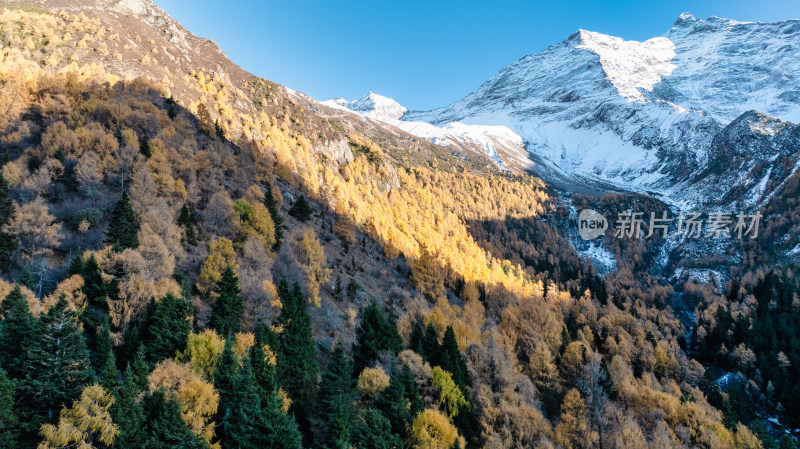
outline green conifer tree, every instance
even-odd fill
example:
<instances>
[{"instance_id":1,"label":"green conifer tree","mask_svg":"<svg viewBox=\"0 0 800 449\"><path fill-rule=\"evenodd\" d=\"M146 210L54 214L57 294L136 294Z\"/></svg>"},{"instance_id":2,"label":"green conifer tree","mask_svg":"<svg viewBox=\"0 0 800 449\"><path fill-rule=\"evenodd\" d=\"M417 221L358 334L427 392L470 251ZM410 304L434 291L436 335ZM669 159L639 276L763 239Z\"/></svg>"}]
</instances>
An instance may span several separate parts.
<instances>
[{"instance_id":1,"label":"green conifer tree","mask_svg":"<svg viewBox=\"0 0 800 449\"><path fill-rule=\"evenodd\" d=\"M254 377L249 358L245 357L242 362L230 399L226 401L226 415L221 423L222 430L221 435L221 440L225 448L254 449L264 447L264 436L266 429L256 382Z\"/></svg>"},{"instance_id":2,"label":"green conifer tree","mask_svg":"<svg viewBox=\"0 0 800 449\"><path fill-rule=\"evenodd\" d=\"M82 291L85 295L89 304L99 304L106 303L107 299L107 293L102 278L102 273L94 255L91 255L87 261L82 264L80 273L84 280Z\"/></svg>"},{"instance_id":3,"label":"green conifer tree","mask_svg":"<svg viewBox=\"0 0 800 449\"><path fill-rule=\"evenodd\" d=\"M138 449L143 447L145 435L144 430L144 412L138 399L141 389L134 372L129 364L125 371L123 382L115 396L116 400L110 410L113 422L119 425L120 432L114 444L115 449Z\"/></svg>"},{"instance_id":4,"label":"green conifer tree","mask_svg":"<svg viewBox=\"0 0 800 449\"><path fill-rule=\"evenodd\" d=\"M137 235L139 230L139 226L136 215L131 204L127 192L123 192L121 199L116 204L113 210L110 222L106 230L106 242L112 245L116 251L121 251L127 248L134 248L138 247L139 243Z\"/></svg>"},{"instance_id":5,"label":"green conifer tree","mask_svg":"<svg viewBox=\"0 0 800 449\"><path fill-rule=\"evenodd\" d=\"M11 448L16 447L16 439L18 419L15 412L15 383L9 378L4 370L0 367L0 447L7 448Z\"/></svg>"},{"instance_id":6,"label":"green conifer tree","mask_svg":"<svg viewBox=\"0 0 800 449\"><path fill-rule=\"evenodd\" d=\"M409 338L409 344L408 349L415 351L418 354L422 355L422 342L424 337L425 331L425 325L423 319L417 319L414 323L412 327L412 331Z\"/></svg>"},{"instance_id":7,"label":"green conifer tree","mask_svg":"<svg viewBox=\"0 0 800 449\"><path fill-rule=\"evenodd\" d=\"M297 219L298 221L305 222L309 220L313 211L313 210L306 199L302 193L289 210L289 214Z\"/></svg>"},{"instance_id":8,"label":"green conifer tree","mask_svg":"<svg viewBox=\"0 0 800 449\"><path fill-rule=\"evenodd\" d=\"M132 370L132 379L140 390L143 390L147 388L147 378L150 372L150 367L147 361L144 346L140 344L136 351L130 366Z\"/></svg>"},{"instance_id":9,"label":"green conifer tree","mask_svg":"<svg viewBox=\"0 0 800 449\"><path fill-rule=\"evenodd\" d=\"M212 312L209 322L210 327L214 328L220 335L229 336L241 331L241 323L244 310L243 302L243 298L239 296L240 290L238 283L238 277L229 265L223 272L220 279L217 283L215 291L217 298L212 308Z\"/></svg>"},{"instance_id":10,"label":"green conifer tree","mask_svg":"<svg viewBox=\"0 0 800 449\"><path fill-rule=\"evenodd\" d=\"M352 366L345 352L344 346L337 340L331 359L322 374L317 397L317 414L323 427L327 432L327 446L331 448L349 447L349 435L350 415L356 396L353 386Z\"/></svg>"},{"instance_id":11,"label":"green conifer tree","mask_svg":"<svg viewBox=\"0 0 800 449\"><path fill-rule=\"evenodd\" d=\"M93 377L88 351L83 333L78 328L76 314L68 308L67 302L63 297L41 317L39 336L33 341L25 363L26 378L21 387L25 398L24 409L24 430L27 438L35 439L41 423L50 422L57 418L61 408L79 395L81 390Z\"/></svg>"},{"instance_id":12,"label":"green conifer tree","mask_svg":"<svg viewBox=\"0 0 800 449\"><path fill-rule=\"evenodd\" d=\"M278 366L279 378L289 396L293 399L292 410L302 430L306 433L310 426L308 419L312 408L316 389L316 381L318 369L316 361L316 345L314 341L310 318L307 309L307 302L298 283L294 283L293 288L289 289L287 282L283 279L279 284L278 292L283 306L277 322L284 327L280 335L280 346L278 354Z\"/></svg>"},{"instance_id":13,"label":"green conifer tree","mask_svg":"<svg viewBox=\"0 0 800 449\"><path fill-rule=\"evenodd\" d=\"M266 185L266 190L264 198L264 203L269 213L274 225L274 234L275 240L274 249L279 248L282 242L283 236L283 231L286 227L283 223L283 218L277 205L276 199L273 196L271 186L268 182Z\"/></svg>"},{"instance_id":14,"label":"green conifer tree","mask_svg":"<svg viewBox=\"0 0 800 449\"><path fill-rule=\"evenodd\" d=\"M222 418L229 414L229 409L235 395L236 382L238 377L239 367L239 362L233 350L233 339L229 338L225 340L225 347L219 357L216 370L213 378L215 387L220 395L220 405L218 409L218 415Z\"/></svg>"},{"instance_id":15,"label":"green conifer tree","mask_svg":"<svg viewBox=\"0 0 800 449\"><path fill-rule=\"evenodd\" d=\"M28 303L22 294L19 286L15 286L12 290L0 304L0 349L0 367L4 368L9 376L14 379L21 379L25 378L24 362L29 348L38 337L38 326L36 318L31 314Z\"/></svg>"},{"instance_id":16,"label":"green conifer tree","mask_svg":"<svg viewBox=\"0 0 800 449\"><path fill-rule=\"evenodd\" d=\"M14 205L10 197L9 190L9 185L0 170L0 263L4 266L10 261L12 253L16 250L18 245L16 236L3 230L4 226L9 222L15 210ZM5 164L0 162L0 167Z\"/></svg>"},{"instance_id":17,"label":"green conifer tree","mask_svg":"<svg viewBox=\"0 0 800 449\"><path fill-rule=\"evenodd\" d=\"M400 437L392 432L390 421L379 411L374 409L367 409L362 413L361 420L354 425L353 437L353 441L355 449L398 449L403 448L403 443Z\"/></svg>"},{"instance_id":18,"label":"green conifer tree","mask_svg":"<svg viewBox=\"0 0 800 449\"><path fill-rule=\"evenodd\" d=\"M356 341L353 346L354 372L356 376L373 361L377 358L380 352L387 351L397 355L402 349L402 339L397 332L396 323L391 317L387 317L377 302L373 301L362 313L361 323L356 330Z\"/></svg>"},{"instance_id":19,"label":"green conifer tree","mask_svg":"<svg viewBox=\"0 0 800 449\"><path fill-rule=\"evenodd\" d=\"M453 328L448 325L443 338L441 350L441 360L443 369L450 372L453 380L465 396L469 403L469 390L472 384L464 356L460 353Z\"/></svg>"},{"instance_id":20,"label":"green conifer tree","mask_svg":"<svg viewBox=\"0 0 800 449\"><path fill-rule=\"evenodd\" d=\"M193 308L185 298L179 296L175 296L170 293L154 303L145 334L144 347L150 361L156 363L161 360L174 357L176 352L186 350L188 336L192 329Z\"/></svg>"},{"instance_id":21,"label":"green conifer tree","mask_svg":"<svg viewBox=\"0 0 800 449\"><path fill-rule=\"evenodd\" d=\"M107 315L102 320L101 326L97 328L96 334L94 339L95 343L94 350L90 352L93 367L95 372L100 374L102 370L107 364L109 358L114 358L113 345L110 333L110 321Z\"/></svg>"},{"instance_id":22,"label":"green conifer tree","mask_svg":"<svg viewBox=\"0 0 800 449\"><path fill-rule=\"evenodd\" d=\"M16 280L17 284L24 286L31 290L35 292L37 289L37 280L32 270L30 265L25 265L18 276Z\"/></svg>"},{"instance_id":23,"label":"green conifer tree","mask_svg":"<svg viewBox=\"0 0 800 449\"><path fill-rule=\"evenodd\" d=\"M437 366L441 365L441 346L439 342L439 333L433 323L429 323L425 331L422 342L422 354L423 359L431 364L431 366Z\"/></svg>"},{"instance_id":24,"label":"green conifer tree","mask_svg":"<svg viewBox=\"0 0 800 449\"><path fill-rule=\"evenodd\" d=\"M173 120L177 117L177 106L175 101L173 97L171 96L165 100L167 114L170 119Z\"/></svg>"},{"instance_id":25,"label":"green conifer tree","mask_svg":"<svg viewBox=\"0 0 800 449\"><path fill-rule=\"evenodd\" d=\"M142 408L145 413L143 422L145 422L143 442L141 447L149 449L207 449L208 445L203 439L192 432L182 418L180 405L175 398L170 397L162 389L145 395L142 399Z\"/></svg>"},{"instance_id":26,"label":"green conifer tree","mask_svg":"<svg viewBox=\"0 0 800 449\"><path fill-rule=\"evenodd\" d=\"M192 212L187 203L184 203L180 210L178 218L177 223L185 229L186 238L188 243L193 246L197 243L195 234L194 229L194 217Z\"/></svg>"},{"instance_id":27,"label":"green conifer tree","mask_svg":"<svg viewBox=\"0 0 800 449\"><path fill-rule=\"evenodd\" d=\"M261 403L262 413L264 417L264 447L279 449L299 449L302 445L302 435L299 430L297 422L292 415L285 413L283 409L284 405L283 399L279 394L279 390L276 367L266 357L263 346L267 345L273 353L279 345L278 337L266 324L260 323L255 328L255 344L250 350L250 360Z\"/></svg>"}]
</instances>

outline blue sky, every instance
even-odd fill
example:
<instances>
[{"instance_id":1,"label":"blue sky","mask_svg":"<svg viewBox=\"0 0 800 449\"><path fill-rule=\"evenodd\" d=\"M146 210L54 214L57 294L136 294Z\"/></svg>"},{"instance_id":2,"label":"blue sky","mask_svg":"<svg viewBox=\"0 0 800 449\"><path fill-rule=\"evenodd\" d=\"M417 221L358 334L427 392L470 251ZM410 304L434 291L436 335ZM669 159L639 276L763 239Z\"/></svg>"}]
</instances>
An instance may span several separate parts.
<instances>
[{"instance_id":1,"label":"blue sky","mask_svg":"<svg viewBox=\"0 0 800 449\"><path fill-rule=\"evenodd\" d=\"M507 64L527 54L535 53L562 40L579 28L600 32L634 40L643 40L665 34L681 12L688 11L700 19L715 15L743 21L775 21L800 17L800 2L793 0L774 1L732 0L718 1L648 0L590 1L462 1L456 2L407 0L402 2L373 1L316 1L296 0L268 1L154 0L165 10L197 35L215 40L232 60L250 72L304 92L319 100L340 97L355 99L370 90L393 98L410 109L427 109L446 105L472 91Z\"/></svg>"}]
</instances>

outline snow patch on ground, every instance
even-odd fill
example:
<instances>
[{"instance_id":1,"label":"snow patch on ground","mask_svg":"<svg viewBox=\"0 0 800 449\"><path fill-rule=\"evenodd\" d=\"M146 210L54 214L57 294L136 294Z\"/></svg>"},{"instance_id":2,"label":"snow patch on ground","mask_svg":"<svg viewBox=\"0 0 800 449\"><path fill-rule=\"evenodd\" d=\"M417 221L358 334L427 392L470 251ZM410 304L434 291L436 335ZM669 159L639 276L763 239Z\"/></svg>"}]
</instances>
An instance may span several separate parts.
<instances>
[{"instance_id":1,"label":"snow patch on ground","mask_svg":"<svg viewBox=\"0 0 800 449\"><path fill-rule=\"evenodd\" d=\"M614 271L617 265L615 255L606 249L602 242L602 241L590 241L587 248L582 248L581 245L576 246L576 249L580 255L588 257L601 276Z\"/></svg>"}]
</instances>

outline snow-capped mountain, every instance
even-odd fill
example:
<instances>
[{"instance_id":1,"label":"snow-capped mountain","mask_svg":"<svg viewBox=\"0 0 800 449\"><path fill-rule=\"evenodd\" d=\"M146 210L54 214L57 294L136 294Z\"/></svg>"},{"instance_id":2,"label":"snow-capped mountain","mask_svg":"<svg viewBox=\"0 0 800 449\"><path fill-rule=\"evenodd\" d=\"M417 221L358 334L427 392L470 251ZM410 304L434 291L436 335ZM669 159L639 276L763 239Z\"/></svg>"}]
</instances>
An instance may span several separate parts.
<instances>
[{"instance_id":1,"label":"snow-capped mountain","mask_svg":"<svg viewBox=\"0 0 800 449\"><path fill-rule=\"evenodd\" d=\"M800 20L772 23L746 23L713 17L704 21L683 13L666 35L638 43L582 29L543 51L515 61L462 100L437 110L405 113L401 119L440 126L455 122L470 126L503 126L522 138L533 162L531 170L557 186L580 181L630 190L657 192L671 203L695 204L709 199L698 187L708 185L700 176L708 173L709 163L719 164L716 152L733 122L770 123L771 134L765 136L759 126L739 126L739 131L783 142L784 153L793 159L798 150L791 137L777 137L791 129L781 123L800 121ZM751 109L773 118L763 122L761 116L752 116ZM714 192L713 199L724 197L728 192Z\"/></svg>"},{"instance_id":2,"label":"snow-capped mountain","mask_svg":"<svg viewBox=\"0 0 800 449\"><path fill-rule=\"evenodd\" d=\"M359 113L367 117L384 121L401 119L399 118L408 110L393 99L371 92L361 98L350 102L342 98L338 98L322 102L324 104L333 107L342 107Z\"/></svg>"},{"instance_id":3,"label":"snow-capped mountain","mask_svg":"<svg viewBox=\"0 0 800 449\"><path fill-rule=\"evenodd\" d=\"M350 101L340 98L324 101L321 104L337 109L356 113L366 119L370 119L399 128L408 133L431 141L439 145L454 146L467 151L479 151L486 154L501 168L506 169L530 166L531 161L527 156L522 138L505 126L467 125L463 123L453 122L436 125L421 121L410 121L401 119L407 109L393 99L370 92L359 99Z\"/></svg>"}]
</instances>

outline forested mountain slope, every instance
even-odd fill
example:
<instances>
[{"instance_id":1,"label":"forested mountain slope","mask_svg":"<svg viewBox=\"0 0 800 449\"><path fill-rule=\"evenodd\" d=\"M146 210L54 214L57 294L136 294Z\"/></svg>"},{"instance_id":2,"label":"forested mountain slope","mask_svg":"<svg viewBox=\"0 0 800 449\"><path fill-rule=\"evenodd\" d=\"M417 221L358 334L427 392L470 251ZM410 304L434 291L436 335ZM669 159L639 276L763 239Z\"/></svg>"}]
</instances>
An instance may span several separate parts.
<instances>
[{"instance_id":1,"label":"forested mountain slope","mask_svg":"<svg viewBox=\"0 0 800 449\"><path fill-rule=\"evenodd\" d=\"M727 396L704 387L704 367L687 356L683 327L666 305L673 288L633 266L602 279L541 216L557 213L538 178L504 175L399 131L318 116L305 96L244 72L225 58L212 43L192 36L149 1L5 3L0 15L2 43L0 140L3 160L0 181L0 299L0 447L226 448L299 447L415 448L762 447Z\"/></svg>"}]
</instances>

